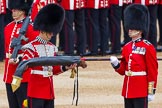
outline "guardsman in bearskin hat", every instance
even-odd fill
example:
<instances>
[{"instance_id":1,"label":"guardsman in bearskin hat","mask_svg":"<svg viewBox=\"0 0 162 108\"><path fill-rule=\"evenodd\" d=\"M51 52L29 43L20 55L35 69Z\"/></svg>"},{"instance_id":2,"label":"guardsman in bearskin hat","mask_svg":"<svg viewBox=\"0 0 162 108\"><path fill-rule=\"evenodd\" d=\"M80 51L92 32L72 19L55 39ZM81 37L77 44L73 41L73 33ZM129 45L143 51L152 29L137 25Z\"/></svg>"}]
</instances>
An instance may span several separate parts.
<instances>
[{"instance_id":1,"label":"guardsman in bearskin hat","mask_svg":"<svg viewBox=\"0 0 162 108\"><path fill-rule=\"evenodd\" d=\"M50 39L58 33L59 33L62 27L64 20L65 14L64 9L60 6L56 4L49 4L40 9L34 21L34 29L40 31L40 33L38 37L33 41L23 46L24 52L23 60L28 60L32 58L45 57L51 57L56 56L58 50L56 46L50 42L49 41ZM31 74L28 85L28 98L29 108L54 108L54 100L55 96L54 94L53 75L57 75L75 67L76 65L77 64L73 64L69 66L63 66L57 65L59 66L36 66L31 68Z\"/></svg>"},{"instance_id":2,"label":"guardsman in bearskin hat","mask_svg":"<svg viewBox=\"0 0 162 108\"><path fill-rule=\"evenodd\" d=\"M148 108L148 101L152 101L154 98L157 82L158 68L158 64L157 60L156 51L153 45L148 41L144 39L148 34L149 32L149 26L150 20L148 8L146 6L139 4L130 4L124 11L124 26L132 40L123 47L122 53L122 57L120 63L119 62L117 58L118 57L112 56L110 57L110 61L112 65L116 72L117 72L121 75L124 75L124 81L123 86L122 95L124 98L124 102L125 108Z\"/></svg>"},{"instance_id":3,"label":"guardsman in bearskin hat","mask_svg":"<svg viewBox=\"0 0 162 108\"><path fill-rule=\"evenodd\" d=\"M40 9L47 5L47 4L56 3L55 1L57 0L34 0L33 3L31 17L31 19L33 22ZM56 43L56 36L53 36L50 41L54 44Z\"/></svg>"},{"instance_id":4,"label":"guardsman in bearskin hat","mask_svg":"<svg viewBox=\"0 0 162 108\"><path fill-rule=\"evenodd\" d=\"M11 82L13 78L12 77L14 73L17 66L18 60L19 62L18 58L15 62L13 59L10 59L12 53L14 48L12 47L11 46L12 41L14 38L18 38L20 29L21 29L23 22L24 21L29 9L31 4L32 4L32 1L28 0L10 0L9 3L9 8L10 8L12 12L12 16L14 20L6 26L4 31L5 45L5 52L6 56L5 61L5 66L4 77L3 79L6 85L7 95L8 96L9 108L22 108L22 103L25 98L26 100L27 89L27 85L29 74L29 72L25 72L21 85L18 91L14 93L12 91L11 86ZM33 26L30 24L28 24L28 27L26 31L25 37L28 38L28 41L22 41L22 46L30 41L34 40L36 36L40 33L33 30ZM22 55L22 51L19 51L18 54L18 56L20 56Z\"/></svg>"}]
</instances>

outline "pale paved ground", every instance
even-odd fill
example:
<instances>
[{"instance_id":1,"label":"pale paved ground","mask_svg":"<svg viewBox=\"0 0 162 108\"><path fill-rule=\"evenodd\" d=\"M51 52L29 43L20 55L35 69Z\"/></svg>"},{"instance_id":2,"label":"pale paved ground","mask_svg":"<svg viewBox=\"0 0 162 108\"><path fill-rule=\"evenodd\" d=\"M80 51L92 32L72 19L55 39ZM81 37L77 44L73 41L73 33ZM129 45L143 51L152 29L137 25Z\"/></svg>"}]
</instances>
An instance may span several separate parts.
<instances>
[{"instance_id":1,"label":"pale paved ground","mask_svg":"<svg viewBox=\"0 0 162 108\"><path fill-rule=\"evenodd\" d=\"M77 107L73 105L74 106L71 105L72 101L73 89L74 79L70 79L69 77L70 75L70 71L54 77L55 89L55 96L56 94L55 104L56 108L123 108L123 97L119 94L121 94L122 83L123 81L123 77L115 73L111 66L109 61L102 61L98 62L87 62L88 64L88 68L84 69L79 68L79 103ZM162 80L162 61L159 61L159 69L158 84L155 99L154 101L149 103L149 108L162 108ZM0 62L0 108L8 108L8 105L7 101L5 88L4 84L2 80L3 74L3 68L4 64ZM160 58L160 55L162 58L162 54L158 54ZM108 57L110 56L105 56Z\"/></svg>"}]
</instances>

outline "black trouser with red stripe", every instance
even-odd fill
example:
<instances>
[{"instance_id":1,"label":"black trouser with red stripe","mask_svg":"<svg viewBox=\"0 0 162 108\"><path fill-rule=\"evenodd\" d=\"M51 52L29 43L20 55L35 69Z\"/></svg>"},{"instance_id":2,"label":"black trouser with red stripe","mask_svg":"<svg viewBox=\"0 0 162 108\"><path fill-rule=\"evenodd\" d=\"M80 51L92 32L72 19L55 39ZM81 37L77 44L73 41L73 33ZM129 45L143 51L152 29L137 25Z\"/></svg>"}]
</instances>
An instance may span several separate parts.
<instances>
[{"instance_id":1,"label":"black trouser with red stripe","mask_svg":"<svg viewBox=\"0 0 162 108\"><path fill-rule=\"evenodd\" d=\"M156 49L157 47L157 24L156 26L157 22L157 9L158 9L157 5L149 5L148 7L150 15L150 24L149 33L147 39L153 44Z\"/></svg>"},{"instance_id":2,"label":"black trouser with red stripe","mask_svg":"<svg viewBox=\"0 0 162 108\"><path fill-rule=\"evenodd\" d=\"M125 108L148 108L148 101L147 97L143 97L141 98L124 98L124 102Z\"/></svg>"},{"instance_id":3,"label":"black trouser with red stripe","mask_svg":"<svg viewBox=\"0 0 162 108\"><path fill-rule=\"evenodd\" d=\"M1 45L0 52L0 60L1 62L4 58L4 14L0 14L0 47Z\"/></svg>"},{"instance_id":4,"label":"black trouser with red stripe","mask_svg":"<svg viewBox=\"0 0 162 108\"><path fill-rule=\"evenodd\" d=\"M120 51L121 49L121 26L122 12L122 7L117 5L112 4L110 7L110 17L109 15L110 19L110 23L111 37L111 51L115 53L116 51Z\"/></svg>"},{"instance_id":5,"label":"black trouser with red stripe","mask_svg":"<svg viewBox=\"0 0 162 108\"><path fill-rule=\"evenodd\" d=\"M54 99L49 99L51 100L46 99L32 98L29 97L28 100L28 104L29 108L54 108Z\"/></svg>"},{"instance_id":6,"label":"black trouser with red stripe","mask_svg":"<svg viewBox=\"0 0 162 108\"><path fill-rule=\"evenodd\" d=\"M1 61L5 58L4 47L4 27L13 20L12 18L12 14L10 10L8 9L6 9L6 14L0 14L0 48L1 46L0 51L0 61Z\"/></svg>"},{"instance_id":7,"label":"black trouser with red stripe","mask_svg":"<svg viewBox=\"0 0 162 108\"><path fill-rule=\"evenodd\" d=\"M160 34L159 39L159 44L162 45L162 5L158 5L158 14L159 28L159 36Z\"/></svg>"},{"instance_id":8,"label":"black trouser with red stripe","mask_svg":"<svg viewBox=\"0 0 162 108\"><path fill-rule=\"evenodd\" d=\"M21 83L20 87L14 92L12 91L11 84L6 84L7 95L9 106L9 108L22 108L23 101L26 99L27 99L27 83Z\"/></svg>"},{"instance_id":9,"label":"black trouser with red stripe","mask_svg":"<svg viewBox=\"0 0 162 108\"><path fill-rule=\"evenodd\" d=\"M86 10L87 14L86 25L87 35L88 45L91 52L91 53L96 54L98 54L98 47L100 44L100 47L101 53L105 53L108 48L108 41L110 33L108 24L107 15L109 10L110 9L106 8L95 9L90 8Z\"/></svg>"},{"instance_id":10,"label":"black trouser with red stripe","mask_svg":"<svg viewBox=\"0 0 162 108\"><path fill-rule=\"evenodd\" d=\"M84 54L86 50L86 34L84 15L84 9L78 9L76 10L66 10L65 13L66 13L65 15L65 19L63 27L60 33L60 37L62 41L63 40L62 44L64 44L64 50L65 54L69 55L73 55L74 51L74 46L76 42L77 49L77 53L80 54ZM75 27L75 31L74 29Z\"/></svg>"}]
</instances>

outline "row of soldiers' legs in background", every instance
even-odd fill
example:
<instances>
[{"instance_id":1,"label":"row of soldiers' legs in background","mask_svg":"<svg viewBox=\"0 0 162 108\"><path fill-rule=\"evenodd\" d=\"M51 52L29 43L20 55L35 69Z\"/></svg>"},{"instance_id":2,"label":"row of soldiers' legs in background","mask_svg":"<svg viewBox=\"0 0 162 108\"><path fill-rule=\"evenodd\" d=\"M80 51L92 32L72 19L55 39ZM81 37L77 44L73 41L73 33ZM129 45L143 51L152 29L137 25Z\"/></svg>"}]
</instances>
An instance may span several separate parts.
<instances>
[{"instance_id":1,"label":"row of soldiers' legs in background","mask_svg":"<svg viewBox=\"0 0 162 108\"><path fill-rule=\"evenodd\" d=\"M158 46L159 45L157 48L157 51L162 51L162 5L159 5L158 8L158 20L159 34Z\"/></svg>"},{"instance_id":2,"label":"row of soldiers' legs in background","mask_svg":"<svg viewBox=\"0 0 162 108\"><path fill-rule=\"evenodd\" d=\"M60 42L59 47L61 47L64 52L65 55L76 55L74 54L81 55L105 55L109 49L109 45L108 45L111 32L110 31L109 21L108 17L109 13L109 9L105 8L101 9L83 9L72 11L66 11L66 13L65 22L62 30L60 33L60 37L58 38L61 38L59 44ZM76 54L75 52L76 49Z\"/></svg>"},{"instance_id":3,"label":"row of soldiers' legs in background","mask_svg":"<svg viewBox=\"0 0 162 108\"><path fill-rule=\"evenodd\" d=\"M109 9L108 8L102 9L90 9L70 10L66 11L66 16L62 31L60 32L59 43L59 50L61 50L67 55L100 55L115 54L119 54L123 45L124 45L131 40L130 39L127 32L123 29L123 21L122 24L123 18L123 11L127 5L125 5L121 7L117 5L111 5ZM162 13L162 5L150 5L148 7L150 14L150 32L148 37L146 37L155 47L158 51L162 51ZM0 54L0 61L2 61L5 55L4 56L4 51L3 47L4 43L4 37L3 30L5 25L9 23L12 19L11 13L8 9L6 15L2 14L0 16L0 47L1 45ZM53 37L51 41L55 44L56 42L56 37ZM158 18L158 22L157 24L157 20ZM156 28L159 27L159 29ZM158 33L156 32L159 31Z\"/></svg>"},{"instance_id":4,"label":"row of soldiers' legs in background","mask_svg":"<svg viewBox=\"0 0 162 108\"><path fill-rule=\"evenodd\" d=\"M0 61L3 61L4 55L4 44L2 43L4 39L3 40L4 36L3 30L4 32L3 28L4 30L4 14L0 14L0 47L1 45L0 52Z\"/></svg>"}]
</instances>

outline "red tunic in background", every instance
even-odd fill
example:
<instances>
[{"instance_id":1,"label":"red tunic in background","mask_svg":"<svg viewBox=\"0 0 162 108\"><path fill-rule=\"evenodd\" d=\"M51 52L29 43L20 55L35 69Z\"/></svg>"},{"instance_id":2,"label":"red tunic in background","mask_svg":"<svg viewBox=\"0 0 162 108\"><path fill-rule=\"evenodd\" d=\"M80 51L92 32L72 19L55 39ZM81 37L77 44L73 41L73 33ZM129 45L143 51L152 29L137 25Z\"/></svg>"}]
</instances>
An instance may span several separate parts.
<instances>
[{"instance_id":1,"label":"red tunic in background","mask_svg":"<svg viewBox=\"0 0 162 108\"><path fill-rule=\"evenodd\" d=\"M78 9L85 8L85 0L62 0L60 3L61 6L66 10L74 10Z\"/></svg>"},{"instance_id":2,"label":"red tunic in background","mask_svg":"<svg viewBox=\"0 0 162 108\"><path fill-rule=\"evenodd\" d=\"M0 0L0 14L6 14L6 0Z\"/></svg>"},{"instance_id":3,"label":"red tunic in background","mask_svg":"<svg viewBox=\"0 0 162 108\"><path fill-rule=\"evenodd\" d=\"M159 3L159 0L134 0L134 3L137 3L142 4L147 6L148 5L154 5Z\"/></svg>"},{"instance_id":4,"label":"red tunic in background","mask_svg":"<svg viewBox=\"0 0 162 108\"><path fill-rule=\"evenodd\" d=\"M86 4L86 8L92 8L97 9L104 8L108 8L109 6L109 0L87 0Z\"/></svg>"},{"instance_id":5,"label":"red tunic in background","mask_svg":"<svg viewBox=\"0 0 162 108\"><path fill-rule=\"evenodd\" d=\"M122 6L124 4L130 4L134 1L132 0L109 0L110 4L113 4Z\"/></svg>"}]
</instances>

